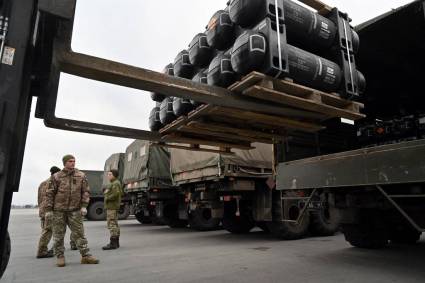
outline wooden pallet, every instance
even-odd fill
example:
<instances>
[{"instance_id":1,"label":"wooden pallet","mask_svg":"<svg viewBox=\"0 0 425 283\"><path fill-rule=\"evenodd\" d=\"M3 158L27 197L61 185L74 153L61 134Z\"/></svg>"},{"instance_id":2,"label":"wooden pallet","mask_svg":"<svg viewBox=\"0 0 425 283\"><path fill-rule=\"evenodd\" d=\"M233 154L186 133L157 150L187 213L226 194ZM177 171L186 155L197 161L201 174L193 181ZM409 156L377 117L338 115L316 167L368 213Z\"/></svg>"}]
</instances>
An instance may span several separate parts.
<instances>
[{"instance_id":1,"label":"wooden pallet","mask_svg":"<svg viewBox=\"0 0 425 283\"><path fill-rule=\"evenodd\" d=\"M231 148L246 150L252 149L252 143L257 142L271 144L283 140L288 131L317 132L325 128L321 123L325 120L337 117L355 120L366 117L359 111L364 107L361 103L345 100L336 95L323 92L296 84L290 81L274 79L257 72L253 72L228 88L236 94L247 99L255 100L282 105L282 116L273 115L227 107L208 105L202 105L187 115L179 118L159 131L162 137L162 146L176 147L175 143L188 144L189 146L176 145L178 148L214 152L230 152ZM285 116L285 109L295 110L300 113L299 117ZM219 149L202 149L200 145L217 147Z\"/></svg>"},{"instance_id":2,"label":"wooden pallet","mask_svg":"<svg viewBox=\"0 0 425 283\"><path fill-rule=\"evenodd\" d=\"M240 94L262 100L278 103L282 105L301 109L312 112L320 113L326 115L326 119L335 118L345 118L351 120L357 120L366 117L359 111L365 107L360 103L340 98L339 95L327 93L297 84L290 81L271 78L263 74L256 72L252 72L241 80L229 87L229 89Z\"/></svg>"}]
</instances>

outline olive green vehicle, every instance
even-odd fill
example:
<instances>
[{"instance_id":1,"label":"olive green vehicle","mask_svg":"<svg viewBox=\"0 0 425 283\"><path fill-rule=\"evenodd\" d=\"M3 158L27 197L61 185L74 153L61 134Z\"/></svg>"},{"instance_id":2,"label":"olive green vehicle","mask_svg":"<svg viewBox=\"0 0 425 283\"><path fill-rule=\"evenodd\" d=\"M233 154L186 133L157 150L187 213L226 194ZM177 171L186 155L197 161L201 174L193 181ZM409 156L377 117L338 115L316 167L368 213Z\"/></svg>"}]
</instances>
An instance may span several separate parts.
<instances>
[{"instance_id":1,"label":"olive green vehicle","mask_svg":"<svg viewBox=\"0 0 425 283\"><path fill-rule=\"evenodd\" d=\"M273 207L276 207L276 193L272 170L272 160L273 154L272 145L255 143L252 150L234 150L234 154L229 154L205 152L199 152L170 148L172 178L178 192L177 200L178 213L170 214L179 216L180 223L185 220L191 228L202 231L213 230L218 228L221 222L224 229L232 233L247 233L256 226L283 239L294 239L303 237L309 234L326 236L335 234L339 227L339 217L330 217L326 212L326 204L309 207L307 215L297 224L284 225L283 223L273 221Z\"/></svg>"},{"instance_id":2,"label":"olive green vehicle","mask_svg":"<svg viewBox=\"0 0 425 283\"><path fill-rule=\"evenodd\" d=\"M87 218L90 220L106 220L106 213L104 209L104 203L103 188L107 185L108 181L106 178L106 174L109 170L114 169L118 170L120 172L120 176L122 176L122 167L123 154L119 153L111 155L105 163L105 167L104 171L87 170L83 170L87 177L90 187L91 193L90 202L88 208ZM119 219L126 219L129 217L131 209L129 201L124 196L122 203L119 213Z\"/></svg>"},{"instance_id":3,"label":"olive green vehicle","mask_svg":"<svg viewBox=\"0 0 425 283\"><path fill-rule=\"evenodd\" d=\"M170 172L170 155L167 149L161 147L153 146L151 142L136 140L127 147L124 159L123 183L125 192L130 200L133 207L136 218L140 223L145 223L166 224L164 213L168 213L169 210L173 211L174 204L176 195L176 191L172 183Z\"/></svg>"}]
</instances>

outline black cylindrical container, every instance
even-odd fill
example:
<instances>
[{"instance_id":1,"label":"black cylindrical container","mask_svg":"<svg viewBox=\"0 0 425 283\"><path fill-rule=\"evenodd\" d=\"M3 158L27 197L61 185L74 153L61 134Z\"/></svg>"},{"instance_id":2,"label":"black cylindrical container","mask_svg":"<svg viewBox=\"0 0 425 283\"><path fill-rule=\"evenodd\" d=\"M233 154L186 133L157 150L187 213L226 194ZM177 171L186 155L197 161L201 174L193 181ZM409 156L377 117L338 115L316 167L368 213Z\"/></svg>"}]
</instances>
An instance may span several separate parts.
<instances>
[{"instance_id":1,"label":"black cylindrical container","mask_svg":"<svg viewBox=\"0 0 425 283\"><path fill-rule=\"evenodd\" d=\"M231 21L230 16L228 12L223 10L220 10L213 15L211 19L206 28L206 33L208 45L212 48L219 50L226 50L231 47L235 39L235 24Z\"/></svg>"},{"instance_id":2,"label":"black cylindrical container","mask_svg":"<svg viewBox=\"0 0 425 283\"><path fill-rule=\"evenodd\" d=\"M290 0L283 0L285 20L288 42L304 49L316 50L321 49L323 50L331 47L335 42L337 34L337 26L333 21ZM349 26L347 28L347 32L351 32L353 37L353 48L354 52L357 52L359 47L359 38L356 32Z\"/></svg>"},{"instance_id":3,"label":"black cylindrical container","mask_svg":"<svg viewBox=\"0 0 425 283\"><path fill-rule=\"evenodd\" d=\"M323 58L293 46L287 44L287 50L284 51L288 53L289 76L297 83L319 89L325 91L333 92L339 90L341 86L342 76L342 69L335 63ZM267 43L266 39L262 34L250 31L247 31L237 39L231 53L231 61L233 70L240 75L245 75L252 71L262 71L262 67L267 53Z\"/></svg>"},{"instance_id":4,"label":"black cylindrical container","mask_svg":"<svg viewBox=\"0 0 425 283\"><path fill-rule=\"evenodd\" d=\"M293 46L288 45L289 65L289 76L297 83L319 89L324 91L333 92L340 90L342 79L342 69L335 63Z\"/></svg>"},{"instance_id":5,"label":"black cylindrical container","mask_svg":"<svg viewBox=\"0 0 425 283\"><path fill-rule=\"evenodd\" d=\"M194 69L194 67L190 62L189 54L187 50L182 50L176 57L174 63L174 75L177 77L185 78L189 79L193 77Z\"/></svg>"},{"instance_id":6,"label":"black cylindrical container","mask_svg":"<svg viewBox=\"0 0 425 283\"><path fill-rule=\"evenodd\" d=\"M210 64L208 71L207 77L207 81L209 85L224 87L226 88L236 81L236 74L232 67L230 56L230 52L221 52L214 58Z\"/></svg>"},{"instance_id":7,"label":"black cylindrical container","mask_svg":"<svg viewBox=\"0 0 425 283\"><path fill-rule=\"evenodd\" d=\"M355 74L357 74L357 83L359 90L359 94L363 94L365 92L367 84L366 85L366 80L364 76L361 72L357 70Z\"/></svg>"},{"instance_id":8,"label":"black cylindrical container","mask_svg":"<svg viewBox=\"0 0 425 283\"><path fill-rule=\"evenodd\" d=\"M193 106L190 100L177 97L175 97L173 101L173 111L175 116L178 117L188 114L192 109L193 111Z\"/></svg>"},{"instance_id":9,"label":"black cylindrical container","mask_svg":"<svg viewBox=\"0 0 425 283\"><path fill-rule=\"evenodd\" d=\"M193 39L189 45L189 50L188 48L190 63L195 66L201 68L208 66L212 58L214 50L210 47L207 41L207 36L203 33L198 33Z\"/></svg>"},{"instance_id":10,"label":"black cylindrical container","mask_svg":"<svg viewBox=\"0 0 425 283\"><path fill-rule=\"evenodd\" d=\"M191 64L199 68L204 68L209 65L213 56L213 54L214 50L209 46L205 33L198 33L189 44L189 59Z\"/></svg>"},{"instance_id":11,"label":"black cylindrical container","mask_svg":"<svg viewBox=\"0 0 425 283\"><path fill-rule=\"evenodd\" d=\"M174 73L173 64L169 63L163 70L163 73L168 75L170 76L174 76ZM163 95L158 93L152 92L151 95L152 100L156 101L157 102L162 102L166 96Z\"/></svg>"},{"instance_id":12,"label":"black cylindrical container","mask_svg":"<svg viewBox=\"0 0 425 283\"><path fill-rule=\"evenodd\" d=\"M151 110L149 120L149 127L151 131L159 131L162 127L162 125L160 119L160 107L155 107Z\"/></svg>"},{"instance_id":13,"label":"black cylindrical container","mask_svg":"<svg viewBox=\"0 0 425 283\"><path fill-rule=\"evenodd\" d=\"M166 125L174 121L176 118L173 111L173 97L167 97L161 102L160 109L160 114L159 112L160 122L163 124L161 125Z\"/></svg>"},{"instance_id":14,"label":"black cylindrical container","mask_svg":"<svg viewBox=\"0 0 425 283\"><path fill-rule=\"evenodd\" d=\"M282 0L274 1L276 0L232 0L229 5L229 12L231 20L236 24L245 27L249 27L257 23L263 19L268 16L272 17L276 17L276 9L275 2L278 2L278 8ZM282 14L282 10L280 10L280 17Z\"/></svg>"},{"instance_id":15,"label":"black cylindrical container","mask_svg":"<svg viewBox=\"0 0 425 283\"><path fill-rule=\"evenodd\" d=\"M290 0L278 0L279 5L283 5L284 15L288 43L304 49L313 50L326 50L336 43L337 26L333 21ZM244 27L250 27L258 23L266 17L268 17L275 21L276 13L273 9L275 0L233 0L230 4L230 17L234 23L238 24ZM359 38L357 34L352 28L348 26L348 32L352 33L353 42L352 43L354 52L357 52L359 47Z\"/></svg>"},{"instance_id":16,"label":"black cylindrical container","mask_svg":"<svg viewBox=\"0 0 425 283\"><path fill-rule=\"evenodd\" d=\"M192 81L199 83L206 84L208 84L207 75L208 69L204 69L200 71L193 77ZM192 105L196 108L197 107L203 104L203 103L198 102L193 100L191 100Z\"/></svg>"}]
</instances>

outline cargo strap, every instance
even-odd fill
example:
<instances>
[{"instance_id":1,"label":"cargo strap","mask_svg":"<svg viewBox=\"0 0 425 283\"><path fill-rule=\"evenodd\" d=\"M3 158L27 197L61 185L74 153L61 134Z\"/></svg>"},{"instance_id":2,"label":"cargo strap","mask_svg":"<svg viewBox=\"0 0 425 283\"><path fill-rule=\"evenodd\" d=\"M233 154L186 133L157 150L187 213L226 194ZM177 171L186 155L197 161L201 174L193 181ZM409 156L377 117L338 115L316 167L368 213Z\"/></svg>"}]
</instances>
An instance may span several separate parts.
<instances>
[{"instance_id":1,"label":"cargo strap","mask_svg":"<svg viewBox=\"0 0 425 283\"><path fill-rule=\"evenodd\" d=\"M278 10L279 12L278 5L278 0L275 0L275 5L276 23L276 28L278 37L277 38L278 42L279 58L279 71L275 78L279 78L282 73L283 69L282 60L281 39L280 27L279 23L280 23L279 19L279 15Z\"/></svg>"},{"instance_id":2,"label":"cargo strap","mask_svg":"<svg viewBox=\"0 0 425 283\"><path fill-rule=\"evenodd\" d=\"M352 92L355 93L355 86L353 72L352 64L351 59L351 55L349 45L347 28L346 21L344 18L343 22L344 30L346 45L347 55L348 59L349 69L351 81Z\"/></svg>"}]
</instances>

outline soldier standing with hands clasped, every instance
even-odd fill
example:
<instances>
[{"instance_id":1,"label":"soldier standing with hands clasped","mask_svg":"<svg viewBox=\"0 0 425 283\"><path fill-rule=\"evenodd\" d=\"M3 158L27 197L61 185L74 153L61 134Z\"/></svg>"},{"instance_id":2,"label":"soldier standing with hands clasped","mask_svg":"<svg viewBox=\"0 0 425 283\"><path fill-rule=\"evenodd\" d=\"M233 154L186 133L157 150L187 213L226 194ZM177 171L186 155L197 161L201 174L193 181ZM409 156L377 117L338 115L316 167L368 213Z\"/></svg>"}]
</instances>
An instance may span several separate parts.
<instances>
[{"instance_id":1,"label":"soldier standing with hands clasped","mask_svg":"<svg viewBox=\"0 0 425 283\"><path fill-rule=\"evenodd\" d=\"M120 247L119 242L120 233L120 229L118 223L118 212L120 208L121 203L122 191L122 187L120 181L118 180L119 172L116 170L112 170L107 173L108 180L110 182L104 192L104 206L107 213L107 226L110 232L110 243L102 248L104 250L111 250L116 249Z\"/></svg>"},{"instance_id":2,"label":"soldier standing with hands clasped","mask_svg":"<svg viewBox=\"0 0 425 283\"><path fill-rule=\"evenodd\" d=\"M56 173L51 177L49 187L47 194L46 214L53 215L53 225L54 253L57 258L57 267L65 267L64 246L64 238L67 224L75 236L75 241L82 257L81 264L96 264L100 261L92 256L89 252L88 244L84 234L83 218L87 213L87 207L89 203L90 192L87 179L84 173L75 168L75 157L71 155L67 155L63 157L64 169Z\"/></svg>"},{"instance_id":3,"label":"soldier standing with hands clasped","mask_svg":"<svg viewBox=\"0 0 425 283\"><path fill-rule=\"evenodd\" d=\"M52 215L48 213L48 217L46 217L47 192L49 185L49 178L41 183L38 189L38 199L39 215L41 222L41 226L42 230L38 245L37 258L44 258L53 257L53 250L48 250L48 245L52 237ZM60 171L59 167L53 166L50 170L51 175L55 174L55 173Z\"/></svg>"}]
</instances>

